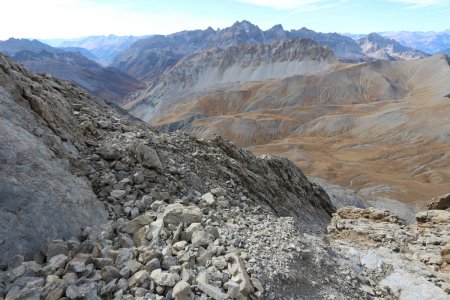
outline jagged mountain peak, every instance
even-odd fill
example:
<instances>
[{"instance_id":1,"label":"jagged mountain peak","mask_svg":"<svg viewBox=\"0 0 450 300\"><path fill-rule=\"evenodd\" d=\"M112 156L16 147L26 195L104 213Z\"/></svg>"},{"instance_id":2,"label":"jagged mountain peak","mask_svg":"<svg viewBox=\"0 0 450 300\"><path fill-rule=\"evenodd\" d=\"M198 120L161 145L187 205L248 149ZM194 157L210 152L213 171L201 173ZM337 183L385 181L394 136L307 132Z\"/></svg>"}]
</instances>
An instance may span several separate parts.
<instances>
[{"instance_id":1,"label":"jagged mountain peak","mask_svg":"<svg viewBox=\"0 0 450 300\"><path fill-rule=\"evenodd\" d=\"M168 69L175 65L177 61L191 54L201 52L214 47L226 48L233 45L246 44L270 44L276 41L290 39L303 39L308 38L313 40L324 46L328 46L332 48L335 54L340 58L353 61L360 61L368 58L362 52L360 47L353 39L337 34L328 34L318 33L305 28L298 30L285 31L281 25L277 25L265 31L248 21L244 20L235 22L232 26L215 31L210 28L203 30L196 30L179 32L165 36L161 35L149 37L135 42L127 51L116 57L112 65L117 68L132 75L137 78L145 80L152 80Z\"/></svg>"},{"instance_id":2,"label":"jagged mountain peak","mask_svg":"<svg viewBox=\"0 0 450 300\"><path fill-rule=\"evenodd\" d=\"M421 58L429 56L429 55L421 51L403 45L396 41L396 40L385 37L377 33L372 33L356 41L361 47L366 55L377 59L398 60L407 60Z\"/></svg>"}]
</instances>

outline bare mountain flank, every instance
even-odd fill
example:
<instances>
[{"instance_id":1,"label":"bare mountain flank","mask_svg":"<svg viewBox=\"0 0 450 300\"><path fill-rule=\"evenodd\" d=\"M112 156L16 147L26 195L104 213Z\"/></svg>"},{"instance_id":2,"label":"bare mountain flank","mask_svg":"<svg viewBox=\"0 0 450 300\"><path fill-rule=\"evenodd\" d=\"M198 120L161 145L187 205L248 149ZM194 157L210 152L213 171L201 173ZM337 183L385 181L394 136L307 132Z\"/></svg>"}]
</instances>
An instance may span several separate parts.
<instances>
[{"instance_id":1,"label":"bare mountain flank","mask_svg":"<svg viewBox=\"0 0 450 300\"><path fill-rule=\"evenodd\" d=\"M145 121L163 115L184 97L210 90L220 89L234 84L280 78L296 75L321 73L329 70L338 63L331 50L320 46L311 40L287 40L268 45L250 45L232 46L225 49L216 48L186 57L155 80L150 82L148 88L142 91L125 106L131 112Z\"/></svg>"},{"instance_id":2,"label":"bare mountain flank","mask_svg":"<svg viewBox=\"0 0 450 300\"><path fill-rule=\"evenodd\" d=\"M85 52L77 49L64 49L54 48L35 40L32 41L24 39L10 39L6 41L0 41L0 51L11 56L16 61L22 64L35 73L47 73L57 78L69 80L73 81L92 94L105 100L116 103L121 103L126 96L144 87L139 81L127 74L113 68L108 67L104 67L82 55Z\"/></svg>"},{"instance_id":3,"label":"bare mountain flank","mask_svg":"<svg viewBox=\"0 0 450 300\"><path fill-rule=\"evenodd\" d=\"M428 199L430 189L434 196L448 192L446 183L450 178L449 169L450 159L446 150L449 144L450 126L447 116L450 106L448 99L450 80L449 58L442 54L431 57L408 61L378 61L356 64L322 64L333 67L316 74L306 74L274 79L231 83L225 87L209 88L171 98L170 106L164 106L164 101L149 110L149 123L162 129L170 131L182 129L201 137L219 134L257 153L276 153L287 157L303 168L307 173L356 190L364 198L372 199L390 197L423 206ZM135 105L131 111L138 116L145 118L146 111ZM159 103L156 95L150 103Z\"/></svg>"}]
</instances>

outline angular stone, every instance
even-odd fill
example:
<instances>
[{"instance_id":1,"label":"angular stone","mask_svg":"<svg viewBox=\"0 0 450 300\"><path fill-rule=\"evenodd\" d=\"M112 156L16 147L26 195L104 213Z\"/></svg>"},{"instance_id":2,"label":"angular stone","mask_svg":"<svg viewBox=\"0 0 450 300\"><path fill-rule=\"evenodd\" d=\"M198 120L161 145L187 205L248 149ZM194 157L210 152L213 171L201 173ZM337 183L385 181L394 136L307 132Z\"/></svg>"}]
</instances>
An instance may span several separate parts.
<instances>
[{"instance_id":1,"label":"angular stone","mask_svg":"<svg viewBox=\"0 0 450 300\"><path fill-rule=\"evenodd\" d=\"M92 261L97 269L101 269L106 266L110 266L113 265L114 261L110 258L93 258Z\"/></svg>"},{"instance_id":2,"label":"angular stone","mask_svg":"<svg viewBox=\"0 0 450 300\"><path fill-rule=\"evenodd\" d=\"M214 237L210 234L203 230L198 230L193 232L191 240L194 247L197 246L206 246L206 247L213 243Z\"/></svg>"},{"instance_id":3,"label":"angular stone","mask_svg":"<svg viewBox=\"0 0 450 300\"><path fill-rule=\"evenodd\" d=\"M227 261L226 261L224 256L221 256L217 257L213 257L212 260L212 265L218 269L219 270L225 270L223 269L227 268Z\"/></svg>"},{"instance_id":4,"label":"angular stone","mask_svg":"<svg viewBox=\"0 0 450 300\"><path fill-rule=\"evenodd\" d=\"M66 297L72 300L78 299L93 300L100 300L100 299L97 295L98 291L97 289L97 285L93 283L91 284L86 283L78 286L76 285L69 285L66 291Z\"/></svg>"},{"instance_id":5,"label":"angular stone","mask_svg":"<svg viewBox=\"0 0 450 300\"><path fill-rule=\"evenodd\" d=\"M117 279L115 279L111 281L104 286L103 287L100 294L103 296L114 294L113 293L118 289L117 284Z\"/></svg>"},{"instance_id":6,"label":"angular stone","mask_svg":"<svg viewBox=\"0 0 450 300\"><path fill-rule=\"evenodd\" d=\"M101 269L101 275L103 280L107 283L108 283L113 280L120 277L119 271L116 267L112 266L105 266L105 267Z\"/></svg>"},{"instance_id":7,"label":"angular stone","mask_svg":"<svg viewBox=\"0 0 450 300\"><path fill-rule=\"evenodd\" d=\"M180 203L175 203L169 205L165 207L164 212L158 215L158 219L162 219L165 225L171 224L177 226L182 222L187 226L193 223L200 223L202 220L203 214L199 207L193 206L185 206Z\"/></svg>"},{"instance_id":8,"label":"angular stone","mask_svg":"<svg viewBox=\"0 0 450 300\"><path fill-rule=\"evenodd\" d=\"M260 280L254 277L252 277L250 278L253 286L256 290L262 292L262 293L264 292L264 288Z\"/></svg>"},{"instance_id":9,"label":"angular stone","mask_svg":"<svg viewBox=\"0 0 450 300\"><path fill-rule=\"evenodd\" d=\"M133 252L131 249L127 248L122 248L118 250L118 254L115 260L115 264L121 266L123 265L130 260L132 260L134 257Z\"/></svg>"},{"instance_id":10,"label":"angular stone","mask_svg":"<svg viewBox=\"0 0 450 300\"><path fill-rule=\"evenodd\" d=\"M216 200L212 193L207 193L203 195L202 195L201 199L207 204L211 206L212 205L216 202Z\"/></svg>"},{"instance_id":11,"label":"angular stone","mask_svg":"<svg viewBox=\"0 0 450 300\"><path fill-rule=\"evenodd\" d=\"M227 293L228 295L231 299L235 299L239 297L240 293L240 286L237 282L230 280L229 281L224 284L224 285L227 289Z\"/></svg>"},{"instance_id":12,"label":"angular stone","mask_svg":"<svg viewBox=\"0 0 450 300\"><path fill-rule=\"evenodd\" d=\"M64 268L68 260L68 258L66 255L62 254L52 257L50 260L47 264L42 270L42 271L44 275L45 276L49 274L54 273L56 270Z\"/></svg>"},{"instance_id":13,"label":"angular stone","mask_svg":"<svg viewBox=\"0 0 450 300\"><path fill-rule=\"evenodd\" d=\"M6 296L5 300L21 300L25 299L30 300L41 300L40 295L42 292L42 288L34 288L32 289L26 288L19 290L11 290Z\"/></svg>"},{"instance_id":14,"label":"angular stone","mask_svg":"<svg viewBox=\"0 0 450 300\"><path fill-rule=\"evenodd\" d=\"M133 274L135 273L143 267L143 265L139 262L136 260L134 259L127 262L126 261L125 267L127 267Z\"/></svg>"},{"instance_id":15,"label":"angular stone","mask_svg":"<svg viewBox=\"0 0 450 300\"><path fill-rule=\"evenodd\" d=\"M182 239L188 242L191 241L193 233L199 230L204 230L200 223L192 223L192 224L188 226L184 232L182 234Z\"/></svg>"},{"instance_id":16,"label":"angular stone","mask_svg":"<svg viewBox=\"0 0 450 300\"><path fill-rule=\"evenodd\" d=\"M192 300L193 298L194 297L189 284L185 281L181 280L174 286L172 293L173 298L176 300Z\"/></svg>"},{"instance_id":17,"label":"angular stone","mask_svg":"<svg viewBox=\"0 0 450 300\"><path fill-rule=\"evenodd\" d=\"M47 296L46 295L45 300L57 300L63 297L65 289L66 289L66 284L64 280L60 280L56 275L57 279L55 281L51 282L47 279L47 283L45 287L44 288L46 292Z\"/></svg>"},{"instance_id":18,"label":"angular stone","mask_svg":"<svg viewBox=\"0 0 450 300\"><path fill-rule=\"evenodd\" d=\"M146 225L148 225L152 223L156 218L156 217L153 212L148 212L137 217L130 221L127 225L122 228L121 227L121 231L132 235L138 231L141 228Z\"/></svg>"},{"instance_id":19,"label":"angular stone","mask_svg":"<svg viewBox=\"0 0 450 300\"><path fill-rule=\"evenodd\" d=\"M25 267L23 264L7 272L8 279L12 282L16 281L19 278L25 275L26 271Z\"/></svg>"},{"instance_id":20,"label":"angular stone","mask_svg":"<svg viewBox=\"0 0 450 300\"><path fill-rule=\"evenodd\" d=\"M114 190L110 192L110 196L116 199L122 199L126 196L127 192L124 190Z\"/></svg>"},{"instance_id":21,"label":"angular stone","mask_svg":"<svg viewBox=\"0 0 450 300\"><path fill-rule=\"evenodd\" d=\"M228 299L228 295L224 293L223 293L221 289L210 284L209 283L209 277L207 273L208 272L203 272L198 275L196 279L198 288L212 298L216 300L224 300Z\"/></svg>"},{"instance_id":22,"label":"angular stone","mask_svg":"<svg viewBox=\"0 0 450 300\"><path fill-rule=\"evenodd\" d=\"M141 270L128 279L128 285L131 287L136 285L136 284L140 285L141 284L148 278L149 278L149 273L145 270Z\"/></svg>"},{"instance_id":23,"label":"angular stone","mask_svg":"<svg viewBox=\"0 0 450 300\"><path fill-rule=\"evenodd\" d=\"M139 171L134 174L133 175L133 183L137 185L144 183L145 179L144 173L141 171Z\"/></svg>"},{"instance_id":24,"label":"angular stone","mask_svg":"<svg viewBox=\"0 0 450 300\"><path fill-rule=\"evenodd\" d=\"M90 263L91 259L90 255L86 254L77 254L67 265L65 270L66 274L68 272L81 273L85 271L86 269L86 265Z\"/></svg>"},{"instance_id":25,"label":"angular stone","mask_svg":"<svg viewBox=\"0 0 450 300\"><path fill-rule=\"evenodd\" d=\"M120 159L121 155L120 152L119 152L110 145L104 145L106 146L102 146L98 149L97 149L96 153L104 159L110 161L112 161Z\"/></svg>"},{"instance_id":26,"label":"angular stone","mask_svg":"<svg viewBox=\"0 0 450 300\"><path fill-rule=\"evenodd\" d=\"M150 226L148 225L141 227L138 231L134 233L133 238L134 245L137 247L141 246L145 246L148 245L149 242L147 237L150 236L151 236Z\"/></svg>"},{"instance_id":27,"label":"angular stone","mask_svg":"<svg viewBox=\"0 0 450 300\"><path fill-rule=\"evenodd\" d=\"M225 257L228 263L228 270L232 277L230 279L240 284L240 291L244 296L248 296L255 291L250 280L250 278L246 271L244 263L240 257L235 253L233 252L226 255Z\"/></svg>"},{"instance_id":28,"label":"angular stone","mask_svg":"<svg viewBox=\"0 0 450 300\"><path fill-rule=\"evenodd\" d=\"M143 144L144 143L137 143L135 146L134 153L136 160L144 166L147 167L155 169L161 171L162 169L162 165L158 155L155 149L152 148Z\"/></svg>"},{"instance_id":29,"label":"angular stone","mask_svg":"<svg viewBox=\"0 0 450 300\"><path fill-rule=\"evenodd\" d=\"M161 268L164 270L168 270L172 267L174 266L178 266L179 265L179 261L177 257L171 256L169 257L165 257L161 263Z\"/></svg>"},{"instance_id":30,"label":"angular stone","mask_svg":"<svg viewBox=\"0 0 450 300\"><path fill-rule=\"evenodd\" d=\"M161 264L159 259L157 258L153 258L145 265L144 269L148 271L150 273L152 273L154 270L159 269L161 268Z\"/></svg>"},{"instance_id":31,"label":"angular stone","mask_svg":"<svg viewBox=\"0 0 450 300\"><path fill-rule=\"evenodd\" d=\"M149 232L147 236L148 239L158 239L162 230L164 227L164 223L162 219L160 219L153 222L149 225Z\"/></svg>"},{"instance_id":32,"label":"angular stone","mask_svg":"<svg viewBox=\"0 0 450 300\"><path fill-rule=\"evenodd\" d=\"M221 197L225 196L227 192L226 191L225 189L221 187L218 187L213 189L212 188L211 193L216 197Z\"/></svg>"},{"instance_id":33,"label":"angular stone","mask_svg":"<svg viewBox=\"0 0 450 300\"><path fill-rule=\"evenodd\" d=\"M161 286L173 287L180 279L178 274L171 273L169 272L165 272L160 269L153 270L150 276L153 281L157 284Z\"/></svg>"},{"instance_id":34,"label":"angular stone","mask_svg":"<svg viewBox=\"0 0 450 300\"><path fill-rule=\"evenodd\" d=\"M188 244L186 241L181 241L174 243L172 246L175 251L177 251L184 250Z\"/></svg>"}]
</instances>

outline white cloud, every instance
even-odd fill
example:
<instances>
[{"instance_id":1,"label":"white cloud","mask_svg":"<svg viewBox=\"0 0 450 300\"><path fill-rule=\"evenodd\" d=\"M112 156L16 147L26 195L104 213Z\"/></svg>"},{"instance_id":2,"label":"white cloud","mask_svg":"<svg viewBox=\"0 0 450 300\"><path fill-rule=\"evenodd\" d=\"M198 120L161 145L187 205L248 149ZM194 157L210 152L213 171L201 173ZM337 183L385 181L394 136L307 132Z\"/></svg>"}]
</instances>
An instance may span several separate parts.
<instances>
[{"instance_id":1,"label":"white cloud","mask_svg":"<svg viewBox=\"0 0 450 300\"><path fill-rule=\"evenodd\" d=\"M325 1L323 0L238 0L238 1L250 4L267 7L277 9L283 10L292 9L306 8L308 7L315 6L320 3Z\"/></svg>"},{"instance_id":2,"label":"white cloud","mask_svg":"<svg viewBox=\"0 0 450 300\"><path fill-rule=\"evenodd\" d=\"M105 35L109 34L124 35L142 35L159 33L167 34L187 29L199 29L206 28L210 25L221 26L229 26L230 20L223 19L219 16L207 16L200 18L189 13L176 11L163 12L153 11L140 11L131 6L132 2L122 1L101 2L93 0L8 0L2 2L2 15L0 19L0 41L10 37L23 38L72 38L91 35Z\"/></svg>"}]
</instances>

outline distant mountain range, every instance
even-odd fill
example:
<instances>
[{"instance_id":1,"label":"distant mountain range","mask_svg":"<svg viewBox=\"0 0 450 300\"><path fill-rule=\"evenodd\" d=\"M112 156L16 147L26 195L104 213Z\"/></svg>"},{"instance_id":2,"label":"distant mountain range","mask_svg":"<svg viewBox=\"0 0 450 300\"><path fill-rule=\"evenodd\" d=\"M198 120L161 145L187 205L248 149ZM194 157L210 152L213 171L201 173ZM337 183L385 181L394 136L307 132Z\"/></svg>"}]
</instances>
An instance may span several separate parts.
<instances>
[{"instance_id":1,"label":"distant mountain range","mask_svg":"<svg viewBox=\"0 0 450 300\"><path fill-rule=\"evenodd\" d=\"M405 46L409 47L431 54L437 54L441 53L444 54L449 53L450 45L450 30L439 32L416 32L406 31L378 32L379 35L395 40ZM362 38L366 36L365 34L345 34L350 37L356 40Z\"/></svg>"},{"instance_id":2,"label":"distant mountain range","mask_svg":"<svg viewBox=\"0 0 450 300\"><path fill-rule=\"evenodd\" d=\"M336 33L320 33L304 28L288 31L278 24L267 30L262 30L257 26L245 20L226 28L214 30L210 27L204 30L183 31L168 35L136 36L94 36L72 39L45 40L48 45L36 40L11 39L0 43L0 50L14 58L19 51L28 51L35 54L23 53L15 58L37 72L51 71L55 76L74 80L93 94L117 102L130 93L134 92L141 85L138 81L147 82L147 87L152 87L166 71L193 55L197 57L212 49L226 49L232 46L249 45L270 45L280 41L309 39L333 51L336 58L344 62L359 62L377 59L390 60L407 60L421 58L436 52L450 54L450 31L438 33L396 32L364 35L344 35ZM109 75L103 77L116 80L116 82L97 84L89 81L99 79L98 75L106 71ZM77 69L82 65L90 65L88 69ZM99 91L107 86L108 91ZM109 64L112 68L101 67ZM85 63L84 58L88 59L90 63ZM85 80L85 75L91 79ZM51 64L52 59L55 64Z\"/></svg>"},{"instance_id":3,"label":"distant mountain range","mask_svg":"<svg viewBox=\"0 0 450 300\"><path fill-rule=\"evenodd\" d=\"M167 69L176 64L179 60L188 55L215 47L224 48L235 45L250 44L256 45L261 44L270 44L276 41L294 39L312 39L321 45L330 47L337 57L347 60L358 61L368 59L354 39L335 33L318 33L304 28L297 30L285 31L281 25L277 25L268 30L264 31L257 26L247 21L233 23L231 27L218 30L210 28L204 30L184 31L165 36L157 35L135 42L128 49L113 60L112 66L137 78L145 80L150 80L158 76Z\"/></svg>"},{"instance_id":4,"label":"distant mountain range","mask_svg":"<svg viewBox=\"0 0 450 300\"><path fill-rule=\"evenodd\" d=\"M391 60L408 60L426 57L430 55L426 53L409 47L405 47L395 40L384 37L376 33L372 33L356 41L361 47L364 53L369 56L376 59Z\"/></svg>"},{"instance_id":5,"label":"distant mountain range","mask_svg":"<svg viewBox=\"0 0 450 300\"><path fill-rule=\"evenodd\" d=\"M149 36L123 36L110 35L106 36L92 36L75 39L62 39L44 40L42 41L54 47L65 48L83 48L87 50L95 56L95 59L87 57L105 65L109 65L114 58L116 56L121 52L126 50L132 43Z\"/></svg>"},{"instance_id":6,"label":"distant mountain range","mask_svg":"<svg viewBox=\"0 0 450 300\"><path fill-rule=\"evenodd\" d=\"M11 39L4 41L0 41L0 51L12 57L13 59L22 64L35 73L47 73L55 77L74 81L82 87L94 95L111 102L120 103L125 96L143 87L139 81L129 75L111 67L106 68L91 60L81 54L86 53L83 49L73 48L63 48L65 49L54 48L37 40L17 39Z\"/></svg>"}]
</instances>

